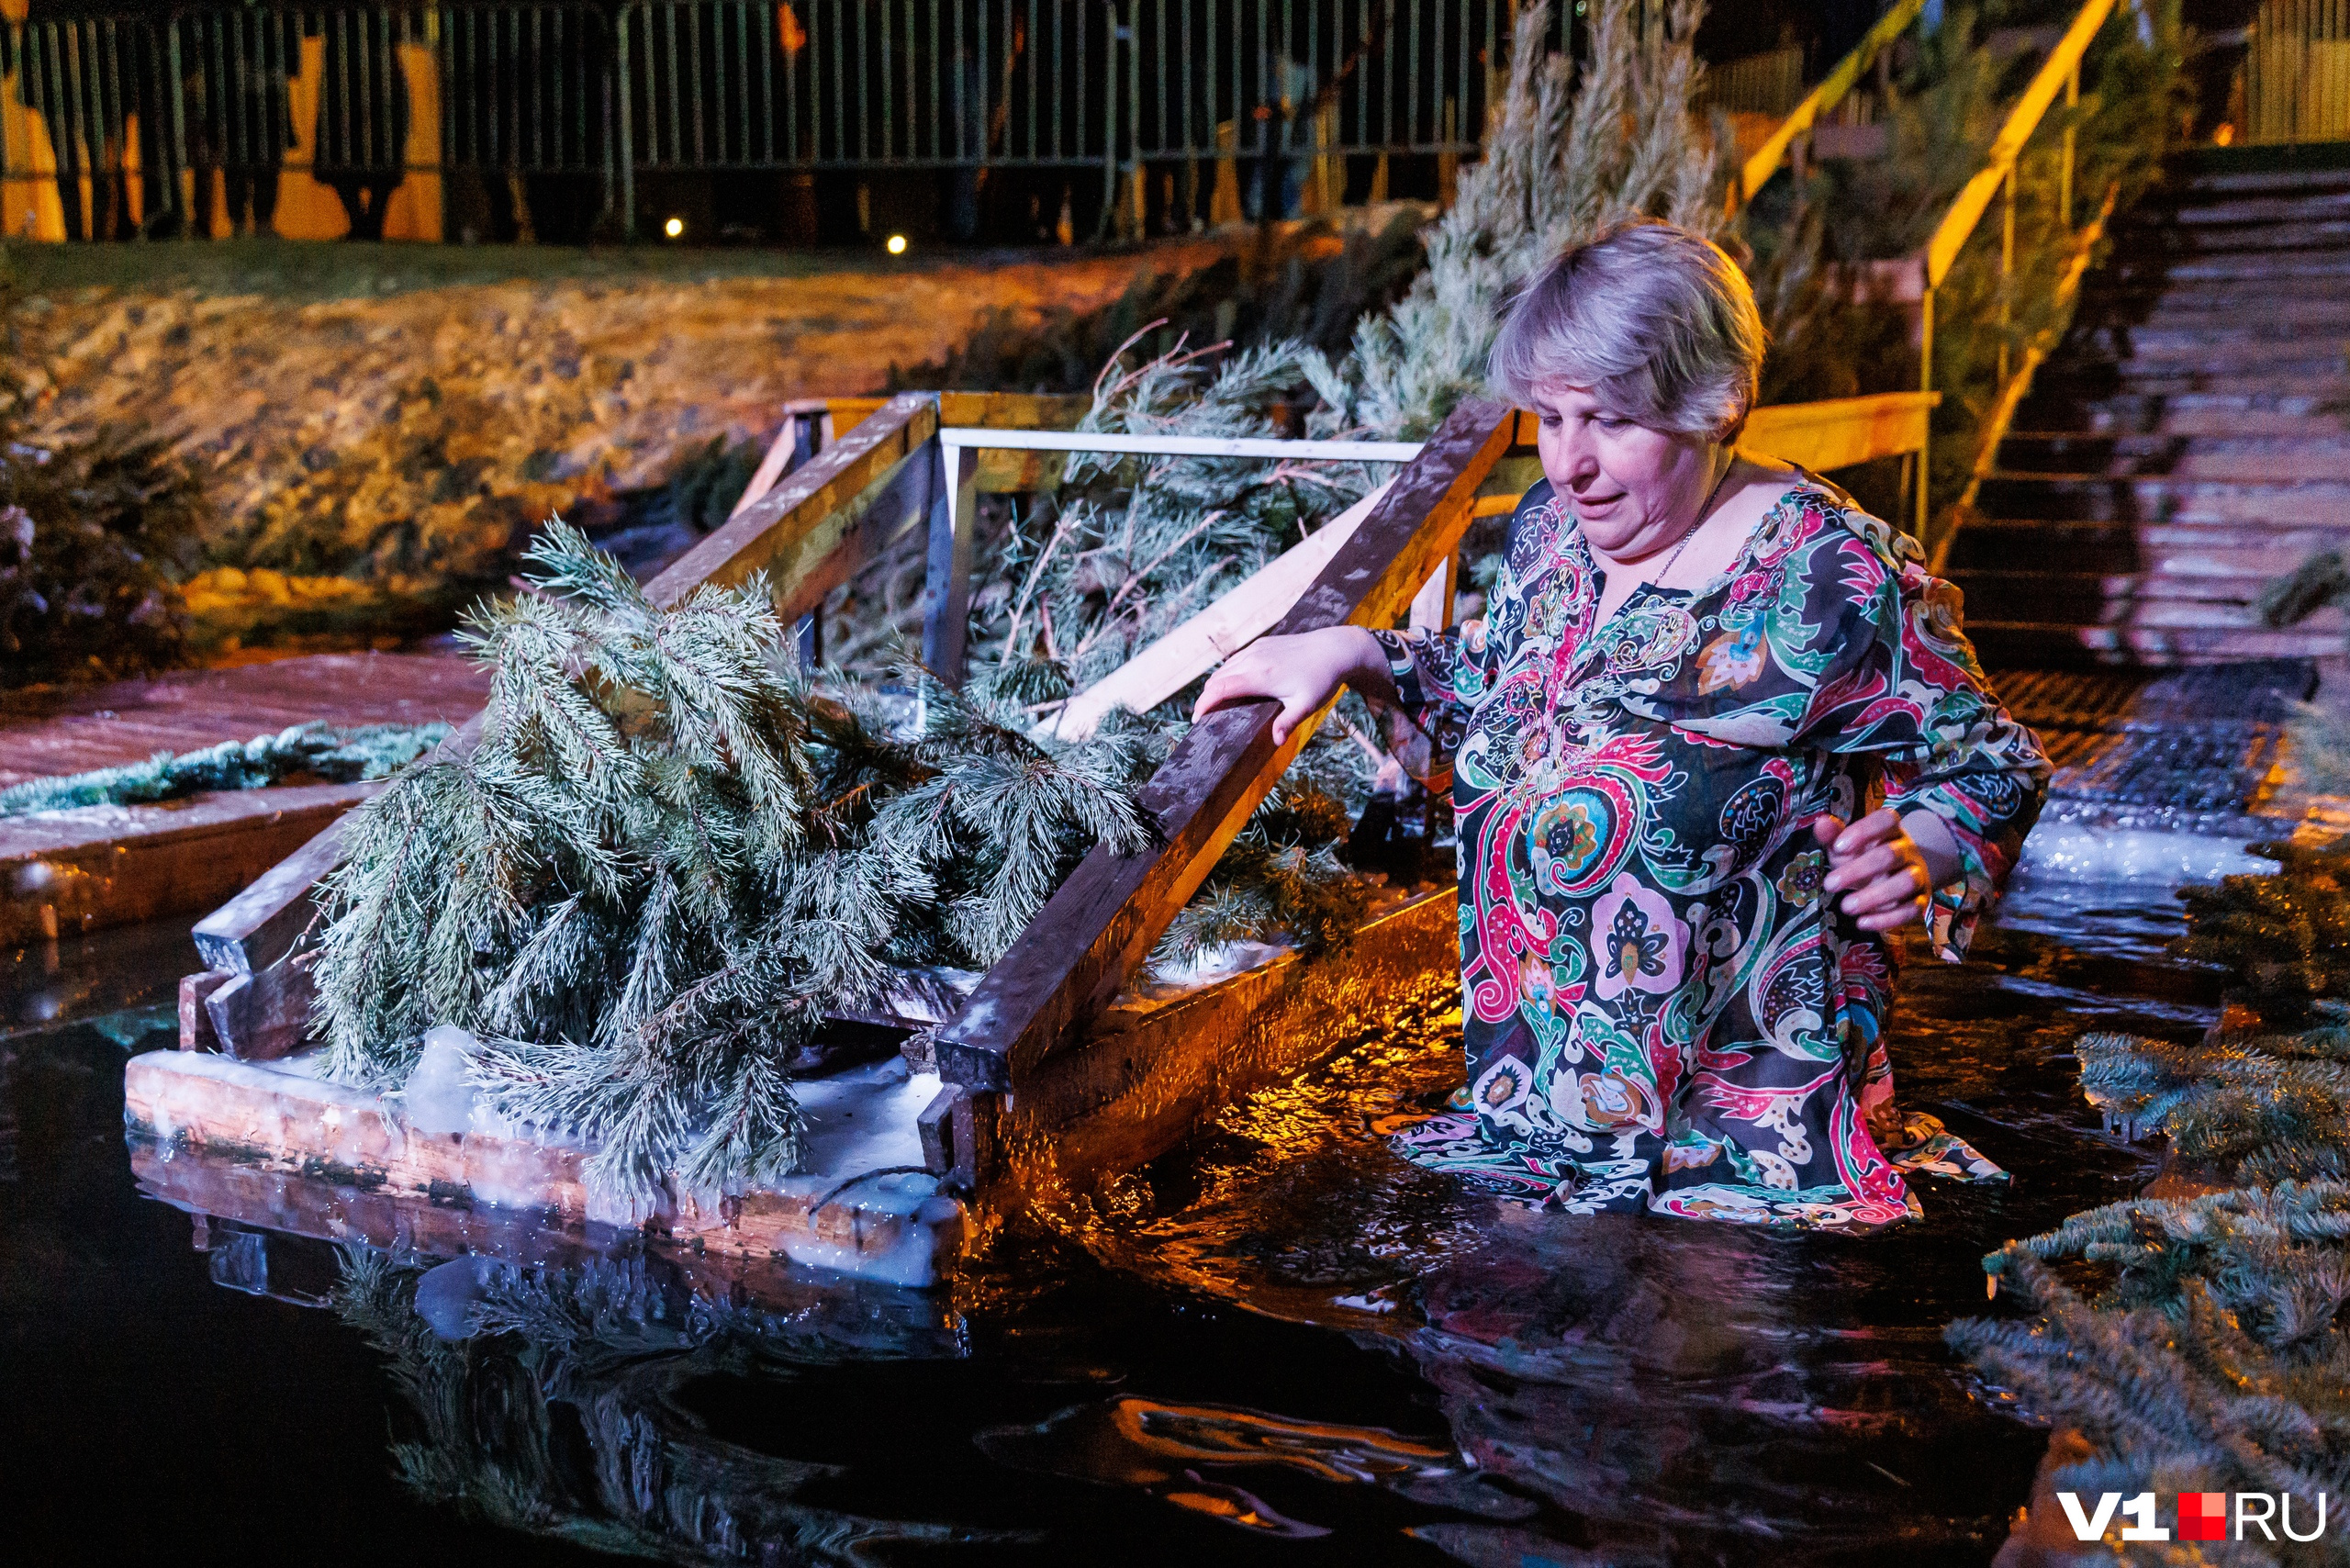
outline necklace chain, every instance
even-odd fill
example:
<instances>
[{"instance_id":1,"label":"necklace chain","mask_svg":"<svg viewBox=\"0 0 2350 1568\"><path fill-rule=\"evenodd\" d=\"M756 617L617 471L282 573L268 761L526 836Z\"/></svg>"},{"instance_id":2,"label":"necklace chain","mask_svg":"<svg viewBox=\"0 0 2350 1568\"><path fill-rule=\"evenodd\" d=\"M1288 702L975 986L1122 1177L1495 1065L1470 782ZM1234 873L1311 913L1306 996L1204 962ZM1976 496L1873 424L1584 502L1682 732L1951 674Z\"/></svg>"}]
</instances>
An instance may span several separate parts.
<instances>
[{"instance_id":1,"label":"necklace chain","mask_svg":"<svg viewBox=\"0 0 2350 1568\"><path fill-rule=\"evenodd\" d=\"M1717 478L1688 528L1684 532L1663 566L1650 581L1652 586L1661 588L1687 545L1706 519L1721 487L1736 465L1737 458L1733 453L1721 476Z\"/></svg>"}]
</instances>

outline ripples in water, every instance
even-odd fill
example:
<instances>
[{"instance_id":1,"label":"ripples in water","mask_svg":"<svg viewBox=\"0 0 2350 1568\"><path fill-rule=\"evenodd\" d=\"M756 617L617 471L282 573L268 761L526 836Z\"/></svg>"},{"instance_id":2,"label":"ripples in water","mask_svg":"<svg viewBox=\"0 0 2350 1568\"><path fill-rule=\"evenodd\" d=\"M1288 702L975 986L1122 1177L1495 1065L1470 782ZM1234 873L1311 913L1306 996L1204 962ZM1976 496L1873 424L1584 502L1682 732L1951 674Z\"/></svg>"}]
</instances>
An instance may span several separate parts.
<instances>
[{"instance_id":1,"label":"ripples in water","mask_svg":"<svg viewBox=\"0 0 2350 1568\"><path fill-rule=\"evenodd\" d=\"M2148 1155L2106 1139L2077 1092L2070 1044L2086 1026L2186 1036L2214 1015L2217 977L2164 956L2180 923L2166 888L2024 880L1979 938L1971 966L1911 965L1890 1041L1903 1103L1933 1112L2014 1175L2001 1186L1919 1182L1926 1219L1869 1239L1764 1233L1636 1216L1547 1215L1475 1196L1387 1154L1383 1136L1457 1081L1457 1016L1393 1019L1304 1079L1235 1107L1189 1145L1004 1245L946 1297L838 1301L781 1270L749 1295L653 1259L426 1274L429 1263L215 1226L210 1255L190 1251L185 1218L133 1195L119 1134L121 1050L161 1042L178 947L140 935L69 946L56 970L20 965L1 1043L0 1306L0 1427L16 1482L36 1495L99 1492L77 1542L207 1539L224 1549L308 1554L333 1539L339 1562L409 1562L419 1551L566 1562L591 1549L699 1562L1210 1561L1628 1563L1986 1562L2026 1491L2041 1439L1971 1389L1940 1340L1944 1323L1984 1307L1982 1253L2143 1183ZM205 1412L200 1463L152 1466L118 1440L189 1408Z\"/></svg>"}]
</instances>

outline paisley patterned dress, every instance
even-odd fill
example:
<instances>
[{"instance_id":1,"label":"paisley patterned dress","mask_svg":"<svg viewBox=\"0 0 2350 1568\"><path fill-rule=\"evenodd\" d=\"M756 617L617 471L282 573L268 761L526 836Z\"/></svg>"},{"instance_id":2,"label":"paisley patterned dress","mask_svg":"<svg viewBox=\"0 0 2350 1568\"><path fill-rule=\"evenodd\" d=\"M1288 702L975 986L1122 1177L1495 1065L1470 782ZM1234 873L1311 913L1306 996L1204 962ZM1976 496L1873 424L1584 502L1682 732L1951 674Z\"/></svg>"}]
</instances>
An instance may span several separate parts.
<instances>
[{"instance_id":1,"label":"paisley patterned dress","mask_svg":"<svg viewBox=\"0 0 2350 1568\"><path fill-rule=\"evenodd\" d=\"M1641 587L1603 624L1595 612L1604 580L1579 527L1545 482L1529 492L1513 521L1505 566L1484 621L1442 634L1380 633L1404 711L1453 764L1469 1107L1398 1134L1400 1152L1507 1193L1582 1212L1634 1209L1754 1223L1865 1230L1917 1214L1902 1169L2001 1175L1928 1117L1895 1118L1882 1028L1890 1006L1894 946L1841 915L1820 886L1829 864L1808 824L1823 812L1849 819L1881 803L1940 816L1962 853L1963 875L1935 894L1930 935L1941 956L1954 960L2010 869L2042 802L2049 769L2035 736L2000 708L1960 629L1958 590L1929 575L1915 543L1807 476L1764 517L1730 571L1693 591Z\"/></svg>"}]
</instances>

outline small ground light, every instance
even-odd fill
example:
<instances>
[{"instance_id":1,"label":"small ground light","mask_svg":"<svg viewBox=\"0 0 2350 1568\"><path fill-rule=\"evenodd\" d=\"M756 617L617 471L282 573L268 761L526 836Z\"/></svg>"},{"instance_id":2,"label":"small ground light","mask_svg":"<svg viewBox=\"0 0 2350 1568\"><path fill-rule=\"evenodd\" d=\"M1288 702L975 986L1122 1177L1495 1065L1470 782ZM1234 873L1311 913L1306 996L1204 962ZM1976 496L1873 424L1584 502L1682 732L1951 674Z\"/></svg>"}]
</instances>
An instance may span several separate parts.
<instances>
[{"instance_id":1,"label":"small ground light","mask_svg":"<svg viewBox=\"0 0 2350 1568\"><path fill-rule=\"evenodd\" d=\"M673 216L666 220L664 226L664 231L667 237L673 240L680 238L684 231L685 226L682 218Z\"/></svg>"},{"instance_id":2,"label":"small ground light","mask_svg":"<svg viewBox=\"0 0 2350 1568\"><path fill-rule=\"evenodd\" d=\"M908 239L902 234L891 234L886 241L886 249L890 255L902 255L908 250Z\"/></svg>"}]
</instances>

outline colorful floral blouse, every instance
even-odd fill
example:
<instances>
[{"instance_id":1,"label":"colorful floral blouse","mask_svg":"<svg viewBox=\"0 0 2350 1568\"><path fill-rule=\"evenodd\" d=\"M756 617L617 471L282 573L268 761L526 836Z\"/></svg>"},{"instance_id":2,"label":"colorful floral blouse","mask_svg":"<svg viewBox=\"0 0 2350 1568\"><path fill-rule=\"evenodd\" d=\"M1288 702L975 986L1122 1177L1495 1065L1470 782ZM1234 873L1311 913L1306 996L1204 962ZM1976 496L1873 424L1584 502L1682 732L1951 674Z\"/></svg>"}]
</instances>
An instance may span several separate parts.
<instances>
[{"instance_id":1,"label":"colorful floral blouse","mask_svg":"<svg viewBox=\"0 0 2350 1568\"><path fill-rule=\"evenodd\" d=\"M1937 893L1930 926L1938 951L1954 960L2012 867L2043 796L2049 768L2034 735L1998 704L1960 628L1958 590L1926 573L1916 543L1807 476L1774 505L1730 571L1694 591L1644 587L1597 624L1602 577L1577 525L1544 483L1525 498L1485 621L1441 634L1380 633L1404 709L1451 762L1460 866L1460 930L1470 1106L1398 1135L1402 1153L1514 1194L1582 1212L1643 1208L1690 1216L1829 1227L1874 1227L1914 1214L1902 1167L1998 1177L1998 1170L1921 1115L1896 1132L1882 1030L1891 1000L1893 946L1835 912L1821 885L1829 863L1809 825L1823 812L1849 819L1882 803L1936 813L1962 852L1964 875Z\"/></svg>"}]
</instances>

